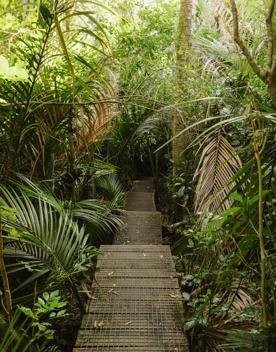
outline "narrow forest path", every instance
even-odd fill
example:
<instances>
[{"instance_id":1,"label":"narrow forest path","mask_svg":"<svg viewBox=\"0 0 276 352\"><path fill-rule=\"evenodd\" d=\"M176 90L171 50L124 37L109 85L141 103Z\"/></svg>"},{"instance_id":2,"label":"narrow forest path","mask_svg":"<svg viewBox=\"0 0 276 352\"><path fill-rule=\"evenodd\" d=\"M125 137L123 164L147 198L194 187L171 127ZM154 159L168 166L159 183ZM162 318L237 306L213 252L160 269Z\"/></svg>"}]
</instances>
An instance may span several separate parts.
<instances>
[{"instance_id":1,"label":"narrow forest path","mask_svg":"<svg viewBox=\"0 0 276 352\"><path fill-rule=\"evenodd\" d=\"M114 245L102 245L100 249L104 254L98 259L97 266L96 281L93 288L93 298L88 303L87 312L84 316L74 352L94 351L141 352L188 352L188 344L183 330L181 306L177 300L176 296L179 290L178 282L169 246L161 245L161 215L155 209L153 181L150 179L135 182L132 191L128 193L126 212L126 231L117 235Z\"/></svg>"}]
</instances>

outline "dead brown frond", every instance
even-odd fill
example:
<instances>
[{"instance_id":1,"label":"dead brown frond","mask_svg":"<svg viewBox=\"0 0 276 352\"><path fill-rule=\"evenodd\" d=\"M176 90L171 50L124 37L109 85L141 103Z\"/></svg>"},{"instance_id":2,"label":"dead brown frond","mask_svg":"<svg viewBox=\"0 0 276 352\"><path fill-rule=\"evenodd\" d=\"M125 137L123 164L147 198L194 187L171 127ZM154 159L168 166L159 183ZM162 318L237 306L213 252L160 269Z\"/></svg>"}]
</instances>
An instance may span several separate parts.
<instances>
[{"instance_id":1,"label":"dead brown frond","mask_svg":"<svg viewBox=\"0 0 276 352\"><path fill-rule=\"evenodd\" d=\"M37 117L36 122L32 127L34 131L29 139L28 148L30 149L25 153L29 156L31 163L30 178L36 173L38 169L45 175L45 165L50 156L48 152L55 153L56 162L55 163L57 167L64 167L67 161L68 155L64 142L61 138L68 132L72 133L76 160L80 160L91 144L100 138L107 130L113 117L117 115L114 107L114 103L110 102L110 98L114 96L114 89L106 84L98 87L98 91L94 96L94 100L93 104L82 105L64 104L42 104L36 108L35 112ZM70 131L68 126L71 119L73 131ZM40 116L45 116L45 118L40 118Z\"/></svg>"},{"instance_id":2,"label":"dead brown frond","mask_svg":"<svg viewBox=\"0 0 276 352\"><path fill-rule=\"evenodd\" d=\"M232 203L228 196L234 185L233 178L234 174L241 168L241 162L235 150L222 134L220 132L215 136L207 140L207 144L202 153L201 158L194 177L198 179L196 190L195 203L195 208L197 212L212 212L217 214L229 208Z\"/></svg>"},{"instance_id":3,"label":"dead brown frond","mask_svg":"<svg viewBox=\"0 0 276 352\"><path fill-rule=\"evenodd\" d=\"M35 109L37 118L33 128L35 133L32 134L29 140L28 146L29 150L26 152L31 159L31 165L30 172L29 176L32 178L37 168L42 168L43 173L45 176L45 169L44 171L46 153L46 149L51 141L58 141L56 133L60 130L61 126L65 124L66 118L67 120L70 113L71 106L68 106L59 104L43 105L43 104ZM63 143L54 143L55 147L54 152L58 155L64 153ZM42 118L43 115L46 118Z\"/></svg>"},{"instance_id":4,"label":"dead brown frond","mask_svg":"<svg viewBox=\"0 0 276 352\"><path fill-rule=\"evenodd\" d=\"M80 158L90 145L98 139L107 131L111 121L112 121L113 117L117 115L113 104L108 101L114 94L112 87L105 87L105 89L102 89L98 94L97 100L99 100L98 104L96 100L96 103L91 106L85 108L81 107L79 111L77 123L78 123L78 131L75 142L76 154L77 158Z\"/></svg>"},{"instance_id":5,"label":"dead brown frond","mask_svg":"<svg viewBox=\"0 0 276 352\"><path fill-rule=\"evenodd\" d=\"M230 307L229 313L233 315L246 309L247 308L252 307L256 305L256 295L247 288L242 286L235 286L233 283L232 292L229 296L228 300L233 302L232 303L231 308Z\"/></svg>"}]
</instances>

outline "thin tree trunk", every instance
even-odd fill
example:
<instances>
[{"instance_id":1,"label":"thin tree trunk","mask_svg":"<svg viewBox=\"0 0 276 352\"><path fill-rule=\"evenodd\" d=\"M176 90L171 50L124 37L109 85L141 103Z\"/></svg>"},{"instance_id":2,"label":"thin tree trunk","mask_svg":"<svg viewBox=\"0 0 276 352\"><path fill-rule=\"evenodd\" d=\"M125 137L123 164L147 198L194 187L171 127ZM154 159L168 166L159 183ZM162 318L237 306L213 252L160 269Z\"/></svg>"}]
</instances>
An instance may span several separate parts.
<instances>
[{"instance_id":1,"label":"thin tree trunk","mask_svg":"<svg viewBox=\"0 0 276 352\"><path fill-rule=\"evenodd\" d=\"M271 83L268 88L269 90L270 95L272 103L272 106L275 110L276 108L276 76L275 78Z\"/></svg>"},{"instance_id":2,"label":"thin tree trunk","mask_svg":"<svg viewBox=\"0 0 276 352\"><path fill-rule=\"evenodd\" d=\"M4 246L2 229L2 225L1 210L0 211L0 273L2 280L3 287L4 293L4 305L3 309L5 310L4 313L6 316L8 321L10 321L12 309L12 303L10 289L8 277L5 265L4 258Z\"/></svg>"},{"instance_id":3,"label":"thin tree trunk","mask_svg":"<svg viewBox=\"0 0 276 352\"><path fill-rule=\"evenodd\" d=\"M261 162L260 153L257 151L255 151L255 156L257 164L259 184L258 189L259 187L259 191L258 218L259 223L258 230L259 237L260 257L260 262L261 280L260 287L261 293L260 293L262 305L262 327L267 329L267 320L266 297L265 293L266 279L266 266L267 262L266 257L265 247L263 231L263 194L262 196L263 190L263 180Z\"/></svg>"},{"instance_id":4,"label":"thin tree trunk","mask_svg":"<svg viewBox=\"0 0 276 352\"><path fill-rule=\"evenodd\" d=\"M176 71L177 79L177 85L182 86L183 88L184 82L185 74L185 69L184 65L188 62L188 50L191 43L192 31L192 22L193 4L193 0L181 0L179 12L179 18L177 34L176 47L176 53L177 73Z\"/></svg>"},{"instance_id":5,"label":"thin tree trunk","mask_svg":"<svg viewBox=\"0 0 276 352\"><path fill-rule=\"evenodd\" d=\"M257 134L259 130L254 121L252 123L254 135L253 138L253 145L256 162L257 166L258 178L258 197L259 195L258 204L258 235L259 239L260 261L260 271L261 275L260 286L260 294L262 309L262 315L261 324L262 328L267 328L268 324L267 314L266 295L266 277L267 257L265 248L265 244L263 224L264 219L263 216L263 204L264 200L263 195L263 174L262 169L261 154L263 147L263 143L265 143L265 139L258 141Z\"/></svg>"},{"instance_id":6,"label":"thin tree trunk","mask_svg":"<svg viewBox=\"0 0 276 352\"><path fill-rule=\"evenodd\" d=\"M189 48L191 43L192 29L193 0L181 0L180 4L179 13L179 18L177 35L176 42L176 88L178 97L185 97L186 76L185 71L189 62ZM173 176L175 179L176 171L178 168L182 158L181 156L185 145L185 136L181 134L181 136L173 140L172 150L173 168ZM172 127L172 135L174 136L184 128L183 122L182 118L183 118L182 114L177 113L173 118Z\"/></svg>"}]
</instances>

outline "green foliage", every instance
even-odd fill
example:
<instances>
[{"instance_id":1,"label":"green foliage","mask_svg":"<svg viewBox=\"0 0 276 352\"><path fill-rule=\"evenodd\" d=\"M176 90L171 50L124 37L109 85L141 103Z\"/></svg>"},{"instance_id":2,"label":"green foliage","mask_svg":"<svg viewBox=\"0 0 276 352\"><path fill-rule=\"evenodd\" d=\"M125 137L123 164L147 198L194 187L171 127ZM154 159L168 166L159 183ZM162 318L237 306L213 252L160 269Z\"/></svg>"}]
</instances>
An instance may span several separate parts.
<instances>
[{"instance_id":1,"label":"green foliage","mask_svg":"<svg viewBox=\"0 0 276 352\"><path fill-rule=\"evenodd\" d=\"M231 33L233 22L227 3L214 0L195 2L192 42L185 65L176 68L175 33L177 18L177 2L173 0L152 2L121 0L109 3L94 1L30 1L0 0L0 161L1 203L6 259L12 286L14 300L32 298L37 288L40 296L32 309L24 306L15 311L10 324L6 323L0 344L2 352L49 351L47 339L53 336L50 320L65 316L65 303L56 289L69 289L81 307L77 287L83 281L90 281L94 270L94 260L99 253L95 246L106 236L121 226L120 209L124 201L123 188L115 175L129 184L133 178L145 175L154 175L158 187L166 186L165 210L171 210L170 234L180 237L173 245L179 270L183 273L181 298L185 307L185 328L191 338L194 351L239 351L268 349L275 343L270 329L264 331L256 329L260 318L259 289L260 223L263 227L264 250L266 255L265 280L265 296L269 307L268 318L272 328L276 319L275 294L275 251L274 226L276 210L275 197L275 114L265 85L256 75L233 41ZM258 65L264 68L267 62L267 50L265 16L268 3L238 1L241 35ZM186 144L178 178L171 177L171 142L182 134ZM256 172L256 146L260 143L261 179ZM176 89L176 70L185 72L185 81ZM177 117L181 124L179 136L174 136L172 122ZM23 174L15 181L11 181L15 171ZM199 176L198 187L194 186L194 174ZM192 147L204 148L201 156ZM247 330L242 339L240 330ZM274 30L275 10L272 20Z\"/></svg>"},{"instance_id":2,"label":"green foliage","mask_svg":"<svg viewBox=\"0 0 276 352\"><path fill-rule=\"evenodd\" d=\"M241 352L245 352L249 351L256 352L266 351L271 352L275 349L275 326L272 326L267 329L263 331L253 330L249 332L232 331L228 333L227 338L227 342L222 346L228 351Z\"/></svg>"},{"instance_id":3,"label":"green foliage","mask_svg":"<svg viewBox=\"0 0 276 352\"><path fill-rule=\"evenodd\" d=\"M64 308L68 302L62 301L58 290L49 293L45 291L42 295L42 297L38 297L37 301L34 305L33 309L27 308L29 307L19 306L18 308L25 316L29 317L32 321L32 328L38 331L38 334L45 337L47 339L52 340L54 336L54 330L51 329L51 320L65 317L67 314Z\"/></svg>"},{"instance_id":4,"label":"green foliage","mask_svg":"<svg viewBox=\"0 0 276 352\"><path fill-rule=\"evenodd\" d=\"M22 35L26 31L30 30L32 26L34 26L37 20L38 12L39 1L29 1L19 2L16 0L0 0L0 25L2 29L1 35L1 39L4 40L5 35L12 34L12 39L18 35Z\"/></svg>"},{"instance_id":5,"label":"green foliage","mask_svg":"<svg viewBox=\"0 0 276 352\"><path fill-rule=\"evenodd\" d=\"M258 177L254 171L254 159L250 159L235 176L237 191L231 193L227 196L233 203L231 207L217 216L210 214L205 220L201 229L197 223L193 230L186 230L184 234L173 246L174 252L179 255L178 265L180 271L184 273L181 283L183 292L181 297L186 307L186 319L185 328L194 336L198 336L199 342L193 341L194 350L200 347L200 341L212 350L225 351L239 350L238 345L243 350L240 344L224 343L224 331L231 331L231 324L242 329L252 329L260 321L260 306L256 304L258 288L259 266L257 258L259 254L258 241L258 204L259 200L258 187ZM263 166L264 176L263 180L264 190L262 195L265 205L268 200L271 208L264 207L265 239L265 245L267 253L273 253L275 246L273 238L273 222L271 217L275 210L275 203L270 201L274 196L274 188L271 190L271 175L275 173L275 167L272 160ZM274 298L272 283L275 277L274 264L274 258L273 254L268 257L266 289L267 300L272 303ZM271 304L269 311L269 319L272 325L275 318L275 306ZM268 161L271 154L266 152L272 147L266 146L263 151ZM255 346L252 341L249 333L248 342L244 342L244 346ZM256 345L257 350L261 344L260 340Z\"/></svg>"},{"instance_id":6,"label":"green foliage","mask_svg":"<svg viewBox=\"0 0 276 352\"><path fill-rule=\"evenodd\" d=\"M109 159L120 167L120 176L124 177L128 174L130 178L138 177L139 173L150 174L156 173L154 149L167 137L166 123L160 123L158 128L150 131L149 125L155 120L157 126L159 116L163 121L171 119L174 108L169 109L167 106L173 97L173 43L176 7L173 0L158 6L148 5L141 7L137 3L130 4L125 1L120 1L115 6L118 13L122 14L122 18L118 18L116 26L112 22L110 30L113 36L113 54L116 61L113 69L117 71L119 89L118 94L120 98L128 103L122 106L119 117L115 121L113 128L104 146L104 150L108 150ZM158 160L163 163L161 154Z\"/></svg>"},{"instance_id":7,"label":"green foliage","mask_svg":"<svg viewBox=\"0 0 276 352\"><path fill-rule=\"evenodd\" d=\"M10 52L1 54L2 63L0 77L2 87L0 95L1 125L0 133L1 141L0 145L2 166L1 171L2 180L6 181L12 170L39 177L51 179L60 178L64 171L64 166L67 162L68 173L72 176L75 167L83 155L84 150L94 141L100 127L105 126L111 117L108 104L102 103L94 109L88 105L111 94L112 88L109 83L109 77L102 67L102 60L109 51L105 31L98 22L92 9L88 10L82 2L76 1L72 12L71 5L63 1L51 3L42 0L39 6L39 10L36 15L37 21L32 22L28 27L23 20L21 29L28 28L23 35L14 35ZM61 32L57 37L56 28L56 21L60 22ZM94 4L92 7L108 11L104 6ZM72 75L73 71L75 76L72 90ZM76 182L74 175L70 183ZM74 105L80 101L82 105ZM63 41L59 43L62 35ZM86 25L81 25L84 20ZM87 104L87 108L81 108Z\"/></svg>"},{"instance_id":8,"label":"green foliage","mask_svg":"<svg viewBox=\"0 0 276 352\"><path fill-rule=\"evenodd\" d=\"M12 319L9 323L5 323L1 325L1 335L0 345L1 351L6 352L59 352L60 350L55 346L49 346L49 340L52 336L52 330L49 329L48 323L44 322L37 322L33 316L26 307L22 307L16 309L13 315ZM23 313L26 309L27 316Z\"/></svg>"},{"instance_id":9,"label":"green foliage","mask_svg":"<svg viewBox=\"0 0 276 352\"><path fill-rule=\"evenodd\" d=\"M125 195L122 189L122 186L116 176L112 175L97 177L95 180L95 184L97 189L104 194L104 195L110 202L116 206L122 206L124 201Z\"/></svg>"},{"instance_id":10,"label":"green foliage","mask_svg":"<svg viewBox=\"0 0 276 352\"><path fill-rule=\"evenodd\" d=\"M0 73L0 78L11 80L27 80L28 78L28 74L26 70L24 69L24 65L22 68L22 64L18 63L17 62L14 66L10 66L7 59L2 55L0 55L0 68L1 66ZM4 99L3 102L5 102Z\"/></svg>"},{"instance_id":11,"label":"green foliage","mask_svg":"<svg viewBox=\"0 0 276 352\"><path fill-rule=\"evenodd\" d=\"M35 280L46 275L49 285L53 279L57 283L73 284L73 279L78 277L93 267L92 257L98 255L98 251L91 245L92 239L86 231L84 227L79 225L72 219L79 218L84 219L89 222L98 222L98 226L101 227L100 219L97 213L101 207L95 203L95 207L89 210L89 202L85 203L81 203L77 206L82 207L83 214L79 214L80 208L66 210L63 204L53 197L53 195L45 193L34 186L26 192L26 186L16 191L15 189L11 190L2 187L3 197L2 201L16 210L16 221L10 222L8 218L4 218L4 222L15 228L17 232L17 236L9 236L5 251L8 256L16 259L16 263L11 264L9 273L16 273L23 270L30 271L26 280L16 287L16 292L24 286L28 285ZM37 192L34 197L34 189ZM87 210L85 215L85 206Z\"/></svg>"}]
</instances>

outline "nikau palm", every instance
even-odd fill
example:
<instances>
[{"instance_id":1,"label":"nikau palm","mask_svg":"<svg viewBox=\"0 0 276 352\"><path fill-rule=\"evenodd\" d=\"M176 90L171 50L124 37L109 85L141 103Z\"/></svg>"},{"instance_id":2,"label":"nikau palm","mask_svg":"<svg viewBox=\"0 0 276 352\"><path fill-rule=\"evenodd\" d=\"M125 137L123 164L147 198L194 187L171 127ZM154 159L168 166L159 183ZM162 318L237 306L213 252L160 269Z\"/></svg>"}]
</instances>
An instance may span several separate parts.
<instances>
[{"instance_id":1,"label":"nikau palm","mask_svg":"<svg viewBox=\"0 0 276 352\"><path fill-rule=\"evenodd\" d=\"M112 107L112 102L114 91L109 73L104 69L103 64L107 57L108 50L107 34L95 17L93 7L100 8L104 11L109 11L107 7L97 2L91 2L92 9L87 10L85 2L79 1L62 1L55 0L51 5L42 1L39 6L38 15L38 20L34 29L35 35L31 37L27 34L21 38L15 37L12 50L26 65L26 69L29 74L28 80L8 82L0 92L0 109L5 129L0 131L1 140L5 138L5 145L0 144L1 152L1 178L6 183L12 171L20 171L32 177L52 178L66 166L70 171L76 164L80 163L90 145L106 130L115 113ZM83 54L89 52L89 57L84 59ZM84 21L86 26L81 25Z\"/></svg>"},{"instance_id":2,"label":"nikau palm","mask_svg":"<svg viewBox=\"0 0 276 352\"><path fill-rule=\"evenodd\" d=\"M41 277L46 277L49 281L53 276L57 282L67 284L76 297L82 309L82 305L74 281L76 277L93 266L92 258L98 254L97 249L89 245L89 236L85 230L84 225L82 228L66 214L59 214L51 205L47 200L40 198L34 204L30 197L22 192L10 191L2 187L3 199L4 204L16 210L16 221L12 222L4 219L4 223L16 229L16 235L7 237L7 244L5 250L6 255L15 259L16 263L7 266L9 274L24 270L32 269L30 275L19 285L14 289L17 291Z\"/></svg>"},{"instance_id":3,"label":"nikau palm","mask_svg":"<svg viewBox=\"0 0 276 352\"><path fill-rule=\"evenodd\" d=\"M1 186L2 204L15 210L16 220L12 221L7 218L2 219L7 226L15 229L15 235L8 235L6 239L5 255L14 258L15 263L8 265L8 274L14 274L23 270L31 270L26 280L16 287L15 292L43 277L49 284L53 277L56 283L64 283L69 286L79 303L81 308L83 309L75 281L81 279L85 273L93 269L93 258L100 253L92 244L108 231L112 231L121 224L120 218L112 213L115 204L108 209L108 204L95 200L88 200L75 203L61 202L48 191L44 190L22 177L23 183L18 183L12 190ZM85 227L89 227L89 233Z\"/></svg>"}]
</instances>

